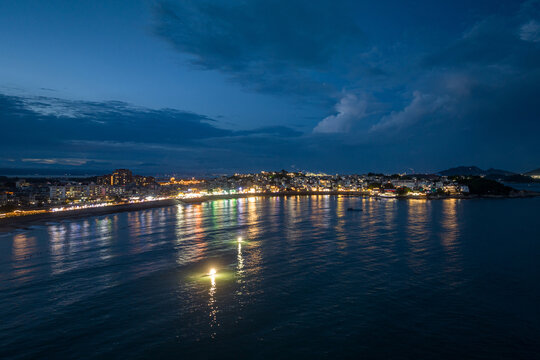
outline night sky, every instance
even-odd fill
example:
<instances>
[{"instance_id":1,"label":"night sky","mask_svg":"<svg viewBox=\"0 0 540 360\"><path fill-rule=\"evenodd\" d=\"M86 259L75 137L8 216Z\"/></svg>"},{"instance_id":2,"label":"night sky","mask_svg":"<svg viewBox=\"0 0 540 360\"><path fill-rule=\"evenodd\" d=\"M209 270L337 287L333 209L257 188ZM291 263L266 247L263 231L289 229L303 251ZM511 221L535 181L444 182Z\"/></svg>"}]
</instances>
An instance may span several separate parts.
<instances>
[{"instance_id":1,"label":"night sky","mask_svg":"<svg viewBox=\"0 0 540 360\"><path fill-rule=\"evenodd\" d=\"M460 165L500 168L520 172L540 167L540 1L420 1L212 0L144 1L5 0L0 2L0 168L112 169L123 166L145 174L170 173L211 174L283 169L352 173L359 172L433 172Z\"/></svg>"}]
</instances>

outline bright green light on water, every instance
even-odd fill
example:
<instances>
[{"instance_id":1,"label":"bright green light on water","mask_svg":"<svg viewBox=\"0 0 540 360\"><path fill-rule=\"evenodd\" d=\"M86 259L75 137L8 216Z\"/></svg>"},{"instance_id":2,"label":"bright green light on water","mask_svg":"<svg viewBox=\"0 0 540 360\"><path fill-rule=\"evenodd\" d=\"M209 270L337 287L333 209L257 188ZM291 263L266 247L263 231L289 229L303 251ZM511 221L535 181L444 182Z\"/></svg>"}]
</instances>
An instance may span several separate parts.
<instances>
[{"instance_id":1,"label":"bright green light on water","mask_svg":"<svg viewBox=\"0 0 540 360\"><path fill-rule=\"evenodd\" d=\"M238 237L237 241L240 243L243 241L242 237Z\"/></svg>"},{"instance_id":2,"label":"bright green light on water","mask_svg":"<svg viewBox=\"0 0 540 360\"><path fill-rule=\"evenodd\" d=\"M208 274L209 276L213 276L216 275L217 272L215 268L211 268Z\"/></svg>"}]
</instances>

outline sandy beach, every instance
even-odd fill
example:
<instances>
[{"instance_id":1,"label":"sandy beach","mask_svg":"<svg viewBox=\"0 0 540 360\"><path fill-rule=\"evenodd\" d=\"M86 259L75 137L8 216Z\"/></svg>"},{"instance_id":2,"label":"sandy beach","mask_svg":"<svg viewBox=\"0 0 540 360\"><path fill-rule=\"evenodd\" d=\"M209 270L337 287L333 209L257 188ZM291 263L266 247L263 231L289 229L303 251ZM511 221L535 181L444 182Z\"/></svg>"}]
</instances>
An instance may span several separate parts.
<instances>
[{"instance_id":1,"label":"sandy beach","mask_svg":"<svg viewBox=\"0 0 540 360\"><path fill-rule=\"evenodd\" d=\"M171 206L179 203L176 199L168 199L164 200L149 201L143 203L127 204L118 205L76 210L62 211L50 213L12 217L0 219L0 232L7 232L19 229L23 229L33 225L39 224L50 221L57 221L67 219L72 219L90 216L96 216L122 212L131 211L135 211L159 207Z\"/></svg>"}]
</instances>

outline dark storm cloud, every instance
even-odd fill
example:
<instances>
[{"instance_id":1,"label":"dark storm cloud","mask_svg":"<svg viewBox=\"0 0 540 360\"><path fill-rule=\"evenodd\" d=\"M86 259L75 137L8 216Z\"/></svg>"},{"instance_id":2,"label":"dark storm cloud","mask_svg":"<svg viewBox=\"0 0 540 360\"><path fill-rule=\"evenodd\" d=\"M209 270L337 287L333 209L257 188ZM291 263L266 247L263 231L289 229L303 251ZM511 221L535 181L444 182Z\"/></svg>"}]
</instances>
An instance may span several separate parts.
<instances>
[{"instance_id":1,"label":"dark storm cloud","mask_svg":"<svg viewBox=\"0 0 540 360\"><path fill-rule=\"evenodd\" d=\"M194 140L204 138L231 135L230 131L220 129L207 123L212 119L201 115L169 109L157 110L131 107L127 104L120 102L107 102L101 103L95 102L69 101L60 99L40 97L36 98L24 98L12 96L0 95L0 105L3 127L11 136L4 140L13 145L35 144L36 145L68 140L85 140L147 142L182 144Z\"/></svg>"},{"instance_id":2,"label":"dark storm cloud","mask_svg":"<svg viewBox=\"0 0 540 360\"><path fill-rule=\"evenodd\" d=\"M540 67L540 49L535 28L536 20L530 20L526 22L520 22L520 17L512 17L492 16L476 24L460 39L449 45L442 50L431 55L426 58L425 64L432 67L444 67L458 68L476 65L483 66L512 66L521 70Z\"/></svg>"},{"instance_id":3,"label":"dark storm cloud","mask_svg":"<svg viewBox=\"0 0 540 360\"><path fill-rule=\"evenodd\" d=\"M456 39L431 50L411 71L416 79L402 85L403 104L395 100L387 113L380 113L381 103L377 98L345 92L335 107L335 113L319 122L313 131L343 142L353 143L359 148L367 149L372 148L393 158L396 163L403 157L403 162L426 168L430 162L441 162L453 165L468 163L504 166L519 171L536 166L540 157L538 138L540 131L540 104L537 99L540 91L540 42L538 37L539 1L528 1L516 13L489 15L473 24ZM400 86L399 78L394 78L395 86ZM401 153L396 152L398 148L403 149Z\"/></svg>"},{"instance_id":4,"label":"dark storm cloud","mask_svg":"<svg viewBox=\"0 0 540 360\"><path fill-rule=\"evenodd\" d=\"M328 108L333 98L336 112L324 118L314 127L314 133L332 135L350 133L357 142L377 142L379 137L397 136L426 121L438 123L444 119L461 124L464 129L487 123L478 104L486 104L485 113L514 99L511 88L504 90L504 85L524 81L523 87L531 87L527 79L535 79L540 60L538 1L527 1L516 7L503 7L504 11L489 13L481 6L486 15L471 24L457 38L423 50L423 57L406 42L376 44L361 32L353 2L286 1L161 1L156 4L155 33L168 41L181 53L189 55L193 63L203 69L221 71L246 87L256 91L299 95L312 99L321 99ZM502 127L504 110L491 117L490 127ZM488 104L490 95L502 99L496 104ZM506 13L511 8L514 13Z\"/></svg>"},{"instance_id":5,"label":"dark storm cloud","mask_svg":"<svg viewBox=\"0 0 540 360\"><path fill-rule=\"evenodd\" d=\"M212 162L218 167L228 166L230 154L234 152L236 158L241 159L242 142L249 144L253 136L259 144L267 138L292 138L302 135L298 131L282 126L269 127L240 131L222 129L216 126L216 121L203 115L169 109L156 110L134 107L122 102L102 102L71 101L56 98L7 96L0 94L0 123L5 134L0 145L2 155L0 162L10 165L79 166L102 168L113 164L146 168L166 168L178 166L188 166L198 170Z\"/></svg>"},{"instance_id":6,"label":"dark storm cloud","mask_svg":"<svg viewBox=\"0 0 540 360\"><path fill-rule=\"evenodd\" d=\"M532 145L531 150L538 148L531 143L535 139L530 135L540 131L540 105L537 100L537 95L540 88L540 45L536 40L534 25L540 15L540 1L528 1L523 4L517 13L491 16L476 23L458 39L441 50L427 57L424 63L429 66L431 73L438 74L439 81L432 82L424 91L447 97L447 102L453 104L442 109L447 115L463 119L470 131L476 131L483 144L490 143L506 144L518 148L527 144Z\"/></svg>"},{"instance_id":7,"label":"dark storm cloud","mask_svg":"<svg viewBox=\"0 0 540 360\"><path fill-rule=\"evenodd\" d=\"M347 1L324 2L303 0L279 1L271 0L235 1L197 1L158 2L155 7L156 11L155 33L168 41L179 51L190 56L193 63L203 69L217 70L227 74L233 79L256 91L279 93L283 92L307 95L331 91L333 87L317 71L327 71L336 58L342 58L347 54L355 54L363 43L363 36L352 15L351 8Z\"/></svg>"}]
</instances>

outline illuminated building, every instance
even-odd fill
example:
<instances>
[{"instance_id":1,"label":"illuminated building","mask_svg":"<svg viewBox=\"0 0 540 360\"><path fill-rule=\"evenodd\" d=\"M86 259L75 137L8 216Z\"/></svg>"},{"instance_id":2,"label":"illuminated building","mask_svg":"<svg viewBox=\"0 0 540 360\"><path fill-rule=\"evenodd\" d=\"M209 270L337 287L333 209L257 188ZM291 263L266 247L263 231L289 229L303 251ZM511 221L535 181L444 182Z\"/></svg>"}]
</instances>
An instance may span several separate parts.
<instances>
[{"instance_id":1,"label":"illuminated building","mask_svg":"<svg viewBox=\"0 0 540 360\"><path fill-rule=\"evenodd\" d=\"M16 181L16 188L20 189L21 188L25 188L30 186L32 185L25 180L23 179L20 180Z\"/></svg>"},{"instance_id":2,"label":"illuminated building","mask_svg":"<svg viewBox=\"0 0 540 360\"><path fill-rule=\"evenodd\" d=\"M164 186L171 185L194 185L199 184L204 182L204 180L198 180L194 178L190 179L176 179L175 177L171 177L169 181L161 182L159 182L159 184Z\"/></svg>"},{"instance_id":3,"label":"illuminated building","mask_svg":"<svg viewBox=\"0 0 540 360\"><path fill-rule=\"evenodd\" d=\"M112 185L113 181L112 180L112 175L110 174L106 174L108 175L98 176L97 179L97 184L100 185Z\"/></svg>"},{"instance_id":4,"label":"illuminated building","mask_svg":"<svg viewBox=\"0 0 540 360\"><path fill-rule=\"evenodd\" d=\"M129 184L133 182L133 176L131 171L127 169L118 169L114 171L111 177L111 185L117 185L124 186Z\"/></svg>"},{"instance_id":5,"label":"illuminated building","mask_svg":"<svg viewBox=\"0 0 540 360\"><path fill-rule=\"evenodd\" d=\"M50 186L49 188L50 194L49 196L51 200L62 200L66 198L66 187L64 186Z\"/></svg>"},{"instance_id":6,"label":"illuminated building","mask_svg":"<svg viewBox=\"0 0 540 360\"><path fill-rule=\"evenodd\" d=\"M155 178L151 176L147 176L135 175L134 180L135 178L135 184L138 186L142 186L144 187L155 184Z\"/></svg>"}]
</instances>

